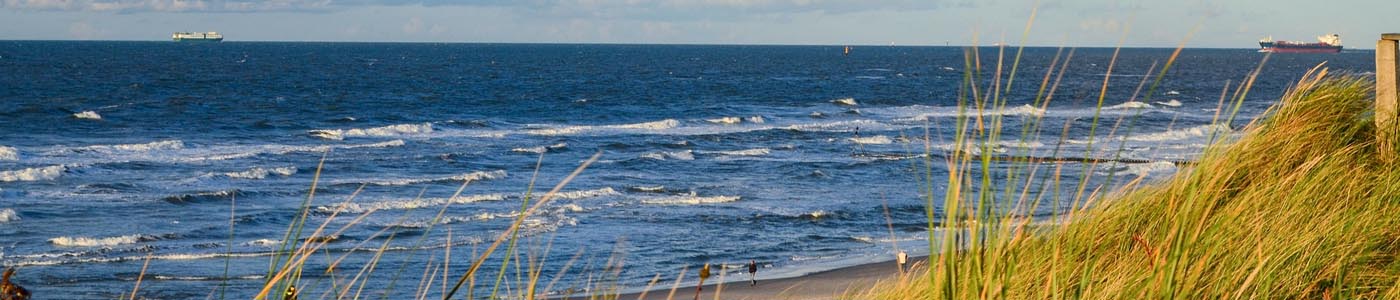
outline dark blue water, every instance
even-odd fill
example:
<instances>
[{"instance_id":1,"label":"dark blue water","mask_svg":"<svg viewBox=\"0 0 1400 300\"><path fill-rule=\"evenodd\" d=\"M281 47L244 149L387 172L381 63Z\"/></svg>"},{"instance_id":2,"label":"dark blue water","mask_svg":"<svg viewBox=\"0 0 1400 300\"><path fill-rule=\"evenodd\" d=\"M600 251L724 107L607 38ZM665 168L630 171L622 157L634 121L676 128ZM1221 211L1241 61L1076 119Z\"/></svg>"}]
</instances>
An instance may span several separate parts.
<instances>
[{"instance_id":1,"label":"dark blue water","mask_svg":"<svg viewBox=\"0 0 1400 300\"><path fill-rule=\"evenodd\" d=\"M382 246L389 249L369 277L366 293L401 298L415 294L428 262L439 264L451 244L451 280L517 215L539 161L536 195L550 188L595 152L602 157L562 191L561 197L524 222L521 256L538 255L546 283L578 255L554 289L583 289L601 278L610 255L626 255L618 283L636 289L658 274L671 279L681 268L709 262L736 265L753 258L765 265L762 277L789 276L889 258L895 246L926 253L922 160L900 159L929 145L936 155L956 147L951 143L967 64L981 64L978 87L985 90L997 65L997 48L981 48L972 62L959 47L856 47L848 57L836 46L495 45L482 44L57 42L0 41L0 264L19 267L19 282L45 299L112 298L131 291L146 256L152 257L141 295L163 299L216 297L228 263L229 297L248 298L263 282L273 252L310 188L319 160L326 158L309 223L317 226L358 188L364 188L329 227L336 230L360 213L376 211L307 262L300 286L315 298L359 272ZM1117 60L1095 138L1097 155L1117 155L1150 163L1104 164L1090 170L1094 177L1114 173L1160 178L1176 171L1169 161L1192 160L1213 133L1232 134L1260 113L1309 68L1325 61L1333 71L1366 72L1372 68L1371 52L1272 56L1232 125L1210 126L1223 90L1229 94L1264 57L1252 49L1186 49L1157 89L1128 103L1149 68L1161 69L1172 49L1124 49ZM1009 132L998 151L1083 154L1112 49L1076 49L1047 110L1029 106L1059 48L1028 48L1000 112ZM1042 116L1047 129L1019 148L1021 123ZM500 254L482 272L485 286L495 280ZM946 179L934 178L934 197L941 199ZM450 198L465 179L472 180L460 197ZM429 230L432 218L446 206L444 219ZM1043 204L1041 217L1066 203ZM325 267L344 256L333 275ZM935 159L934 177L947 173ZM885 224L886 204L894 231ZM1088 166L1066 162L1069 171Z\"/></svg>"}]
</instances>

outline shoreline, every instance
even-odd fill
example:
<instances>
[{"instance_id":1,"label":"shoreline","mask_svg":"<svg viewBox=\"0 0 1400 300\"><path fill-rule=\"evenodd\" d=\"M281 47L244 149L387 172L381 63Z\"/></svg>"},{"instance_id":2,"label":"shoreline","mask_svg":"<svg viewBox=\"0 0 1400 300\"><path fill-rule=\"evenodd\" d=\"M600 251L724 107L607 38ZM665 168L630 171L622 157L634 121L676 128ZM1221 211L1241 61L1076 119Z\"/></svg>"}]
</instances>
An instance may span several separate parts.
<instances>
[{"instance_id":1,"label":"shoreline","mask_svg":"<svg viewBox=\"0 0 1400 300\"><path fill-rule=\"evenodd\" d=\"M745 280L705 284L698 297L705 299L760 300L771 299L802 300L817 300L838 299L849 292L861 292L871 287L877 282L896 278L899 273L893 259L804 274L800 276L757 280L757 284L752 286ZM661 279L649 290L619 294L616 299L660 300L673 299L696 299L696 284L683 284L672 291L671 284ZM926 263L928 256L911 257L909 259L909 266L922 265ZM587 294L562 297L551 297L551 299L589 299ZM747 279L747 272L735 272L743 279ZM718 281L719 274L710 278ZM688 278L693 278L694 274L686 274ZM695 269L685 271L695 273ZM714 295L717 290L720 296ZM759 270L759 274L763 274L763 270Z\"/></svg>"}]
</instances>

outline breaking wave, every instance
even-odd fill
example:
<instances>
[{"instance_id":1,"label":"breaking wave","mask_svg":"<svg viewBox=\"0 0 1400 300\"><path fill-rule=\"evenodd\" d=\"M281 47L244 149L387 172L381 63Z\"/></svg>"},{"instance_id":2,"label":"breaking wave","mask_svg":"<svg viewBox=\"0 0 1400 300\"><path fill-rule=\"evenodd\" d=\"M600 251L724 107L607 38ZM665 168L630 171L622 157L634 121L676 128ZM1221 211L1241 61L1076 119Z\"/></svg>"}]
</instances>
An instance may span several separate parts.
<instances>
[{"instance_id":1,"label":"breaking wave","mask_svg":"<svg viewBox=\"0 0 1400 300\"><path fill-rule=\"evenodd\" d=\"M659 160L695 160L694 155L692 150L685 150L681 151L670 151L654 152L641 155L642 158L645 158Z\"/></svg>"},{"instance_id":2,"label":"breaking wave","mask_svg":"<svg viewBox=\"0 0 1400 300\"><path fill-rule=\"evenodd\" d=\"M1182 106L1182 103L1177 100L1173 99L1165 102L1153 102L1159 105L1170 107L1178 107Z\"/></svg>"},{"instance_id":3,"label":"breaking wave","mask_svg":"<svg viewBox=\"0 0 1400 300\"><path fill-rule=\"evenodd\" d=\"M75 113L71 116L78 119L88 119L99 120L103 118L100 115L94 111L82 111L84 112Z\"/></svg>"},{"instance_id":4,"label":"breaking wave","mask_svg":"<svg viewBox=\"0 0 1400 300\"><path fill-rule=\"evenodd\" d=\"M273 168L269 169L260 167L255 167L255 168L240 172L227 172L222 174L226 177L241 179L263 179L270 175L275 174L281 176L290 176L295 174L299 170L295 167L287 167Z\"/></svg>"},{"instance_id":5,"label":"breaking wave","mask_svg":"<svg viewBox=\"0 0 1400 300\"><path fill-rule=\"evenodd\" d=\"M0 171L0 182L32 181L51 180L58 178L67 170L67 167L62 165L56 165L52 166L28 168L24 169L7 171Z\"/></svg>"},{"instance_id":6,"label":"breaking wave","mask_svg":"<svg viewBox=\"0 0 1400 300\"><path fill-rule=\"evenodd\" d=\"M138 235L131 235L112 237L95 238L83 237L58 237L50 239L48 241L56 246L67 247L107 247L130 244L134 244L140 242L156 241L158 238L154 236L136 234Z\"/></svg>"},{"instance_id":7,"label":"breaking wave","mask_svg":"<svg viewBox=\"0 0 1400 300\"><path fill-rule=\"evenodd\" d=\"M387 137L426 134L434 131L432 123L420 123L416 124L401 124L369 128L337 129L322 129L310 130L308 133L313 136L325 139L336 140L342 140L348 137Z\"/></svg>"},{"instance_id":8,"label":"breaking wave","mask_svg":"<svg viewBox=\"0 0 1400 300\"><path fill-rule=\"evenodd\" d=\"M640 201L645 204L666 205L687 205L710 204L725 203L738 201L742 197L736 196L712 196L704 197L698 196L693 192L688 194L655 198Z\"/></svg>"},{"instance_id":9,"label":"breaking wave","mask_svg":"<svg viewBox=\"0 0 1400 300\"><path fill-rule=\"evenodd\" d=\"M385 201L366 203L348 203L330 206L318 206L315 210L325 213L330 213L340 210L341 213L363 213L372 210L394 210L413 209L439 206L449 204L461 204L485 201L501 201L506 199L506 196L501 194L488 194L484 195L469 195L452 198L433 198L413 199L397 201Z\"/></svg>"},{"instance_id":10,"label":"breaking wave","mask_svg":"<svg viewBox=\"0 0 1400 300\"><path fill-rule=\"evenodd\" d=\"M559 199L577 199L592 198L606 196L621 195L621 193L609 187L600 188L600 189L563 192L555 193L554 198Z\"/></svg>"},{"instance_id":11,"label":"breaking wave","mask_svg":"<svg viewBox=\"0 0 1400 300\"><path fill-rule=\"evenodd\" d=\"M711 154L733 156L761 156L770 154L771 150L766 148L757 148L753 149L740 150L726 151L700 151L700 153L705 154Z\"/></svg>"},{"instance_id":12,"label":"breaking wave","mask_svg":"<svg viewBox=\"0 0 1400 300\"><path fill-rule=\"evenodd\" d=\"M1196 137L1206 137L1215 134L1231 133L1231 129L1223 124L1210 124L1175 130L1149 134L1132 136L1125 138L1130 141L1161 141L1178 140Z\"/></svg>"},{"instance_id":13,"label":"breaking wave","mask_svg":"<svg viewBox=\"0 0 1400 300\"><path fill-rule=\"evenodd\" d=\"M183 141L179 140L166 140L146 143L128 144L102 145L94 145L66 149L73 152L146 152L160 150L175 150L184 149L185 145Z\"/></svg>"},{"instance_id":14,"label":"breaking wave","mask_svg":"<svg viewBox=\"0 0 1400 300\"><path fill-rule=\"evenodd\" d=\"M514 152L529 153L542 154L547 152L551 150L557 150L567 148L567 143L559 143L554 145L546 146L541 146L526 148L515 148L510 151Z\"/></svg>"},{"instance_id":15,"label":"breaking wave","mask_svg":"<svg viewBox=\"0 0 1400 300\"><path fill-rule=\"evenodd\" d=\"M0 161L14 161L19 160L19 152L16 148L4 146L0 146Z\"/></svg>"},{"instance_id":16,"label":"breaking wave","mask_svg":"<svg viewBox=\"0 0 1400 300\"><path fill-rule=\"evenodd\" d=\"M1133 101L1129 101L1120 104L1104 107L1104 109L1116 110L1125 109L1146 109L1155 108L1151 105L1143 102Z\"/></svg>"},{"instance_id":17,"label":"breaking wave","mask_svg":"<svg viewBox=\"0 0 1400 300\"><path fill-rule=\"evenodd\" d=\"M507 176L506 170L496 170L494 171L479 171L452 176L444 177L420 178L409 178L378 181L367 182L367 184L381 186L397 186L436 182L450 182L473 181L498 179ZM350 184L359 182L342 182L336 184Z\"/></svg>"},{"instance_id":18,"label":"breaking wave","mask_svg":"<svg viewBox=\"0 0 1400 300\"><path fill-rule=\"evenodd\" d=\"M721 117L723 118L711 119L707 119L706 121L711 123L720 124L736 124L741 123L741 119L737 117Z\"/></svg>"},{"instance_id":19,"label":"breaking wave","mask_svg":"<svg viewBox=\"0 0 1400 300\"><path fill-rule=\"evenodd\" d=\"M17 212L12 209L0 209L0 223L5 223L20 220L20 218L17 213Z\"/></svg>"},{"instance_id":20,"label":"breaking wave","mask_svg":"<svg viewBox=\"0 0 1400 300\"><path fill-rule=\"evenodd\" d=\"M596 131L617 130L661 130L673 128L679 126L680 122L673 119L666 119L658 121L630 124L608 125L589 126L583 125L533 129L525 131L530 134L555 136L558 135L566 135L579 134Z\"/></svg>"},{"instance_id":21,"label":"breaking wave","mask_svg":"<svg viewBox=\"0 0 1400 300\"><path fill-rule=\"evenodd\" d=\"M883 135L875 135L877 136L861 137L856 137L848 138L848 140L854 143L861 144L889 144L894 141L890 138Z\"/></svg>"},{"instance_id":22,"label":"breaking wave","mask_svg":"<svg viewBox=\"0 0 1400 300\"><path fill-rule=\"evenodd\" d=\"M1129 173L1144 176L1154 173L1174 170L1178 167L1172 162L1160 161L1155 162L1139 164L1131 164L1127 165Z\"/></svg>"},{"instance_id":23,"label":"breaking wave","mask_svg":"<svg viewBox=\"0 0 1400 300\"><path fill-rule=\"evenodd\" d=\"M849 98L844 98L832 100L830 101L833 103L841 105L853 106L857 106L858 104L854 98L851 98L847 97Z\"/></svg>"}]
</instances>

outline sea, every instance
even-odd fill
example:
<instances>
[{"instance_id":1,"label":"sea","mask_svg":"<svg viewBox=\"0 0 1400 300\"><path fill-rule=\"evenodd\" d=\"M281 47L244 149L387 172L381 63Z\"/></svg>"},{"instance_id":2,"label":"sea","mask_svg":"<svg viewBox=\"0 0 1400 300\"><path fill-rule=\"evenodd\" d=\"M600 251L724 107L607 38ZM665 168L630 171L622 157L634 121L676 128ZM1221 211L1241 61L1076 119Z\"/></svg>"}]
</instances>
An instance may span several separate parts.
<instances>
[{"instance_id":1,"label":"sea","mask_svg":"<svg viewBox=\"0 0 1400 300\"><path fill-rule=\"evenodd\" d=\"M928 229L941 230L949 164L959 127L974 133L977 120L998 121L1003 134L970 152L976 155L1120 159L1096 163L1065 161L1037 163L1039 176L1061 173L1064 188L1031 190L1037 209L1016 214L1053 225L1056 213L1072 205L1072 186L1084 180L1090 192L1109 193L1135 177L1158 183L1198 156L1210 141L1231 138L1277 103L1284 91L1315 66L1363 77L1373 74L1373 52L1348 50L1338 54L1263 54L1251 49L1184 49L1164 73L1174 49L934 47L836 46L394 43L240 42L0 41L0 265L19 270L14 280L42 299L106 299L136 296L146 299L249 299L263 286L290 227L306 209L303 237L325 224L328 243L305 261L298 284L306 299L345 294L377 299L440 298L529 205L563 182L554 197L520 222L517 243L500 245L474 276L473 298L518 294L534 270L548 296L672 285L681 273L707 263L726 267L727 280L742 279L738 266L757 260L760 279L795 276L847 266L892 260L896 251L928 255ZM1027 186L1005 174L988 177L997 186ZM599 157L566 183L567 176L595 155ZM995 199L1004 207L1018 199L999 192ZM971 97L996 100L979 110ZM1239 88L1256 69L1259 75L1247 89ZM1016 170L1010 163L996 162L995 170ZM1048 106L1035 102L1051 94Z\"/></svg>"}]
</instances>

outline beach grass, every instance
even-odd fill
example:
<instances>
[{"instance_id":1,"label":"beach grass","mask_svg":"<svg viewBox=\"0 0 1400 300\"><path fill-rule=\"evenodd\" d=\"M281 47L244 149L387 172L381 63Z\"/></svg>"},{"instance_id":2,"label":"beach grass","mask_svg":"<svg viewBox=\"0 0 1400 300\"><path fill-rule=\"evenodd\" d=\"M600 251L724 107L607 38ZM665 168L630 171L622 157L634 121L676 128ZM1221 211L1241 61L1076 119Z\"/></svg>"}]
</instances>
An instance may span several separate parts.
<instances>
[{"instance_id":1,"label":"beach grass","mask_svg":"<svg viewBox=\"0 0 1400 300\"><path fill-rule=\"evenodd\" d=\"M1040 201L1025 198L1061 195L1060 191L1045 192L1037 182L1058 186L1063 164L1047 164L1028 158L1007 163L1022 169L995 171L986 156L952 155L944 162L949 170L943 215L929 214L930 264L905 277L888 280L850 299L1208 299L1302 298L1313 299L1386 299L1400 297L1396 282L1400 279L1400 194L1400 166L1377 153L1372 113L1374 83L1370 77L1330 74L1320 65L1291 88L1274 107L1246 126L1237 137L1219 133L1194 165L1185 165L1171 178L1150 185L1132 177L1116 191L1101 190L1113 185L1091 186L1082 178L1068 208L1049 220L1034 220L1024 214ZM1222 94L1217 121L1228 127L1253 81L1251 74L1230 93L1228 84ZM995 138L996 132L980 125L997 123L970 117L959 119L957 142L969 141L975 147ZM977 103L997 103L984 96L967 97ZM1017 178L1021 180L992 181L987 178ZM1017 203L1008 209L995 203Z\"/></svg>"}]
</instances>

